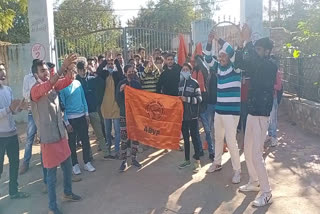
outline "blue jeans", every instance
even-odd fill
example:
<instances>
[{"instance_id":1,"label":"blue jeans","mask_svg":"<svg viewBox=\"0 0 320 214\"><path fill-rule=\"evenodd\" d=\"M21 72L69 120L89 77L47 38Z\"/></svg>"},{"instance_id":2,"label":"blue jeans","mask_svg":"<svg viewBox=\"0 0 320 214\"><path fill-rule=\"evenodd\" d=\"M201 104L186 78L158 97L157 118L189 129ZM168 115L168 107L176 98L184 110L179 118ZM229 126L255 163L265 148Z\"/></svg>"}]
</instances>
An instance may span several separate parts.
<instances>
[{"instance_id":1,"label":"blue jeans","mask_svg":"<svg viewBox=\"0 0 320 214\"><path fill-rule=\"evenodd\" d=\"M57 181L56 177L57 167L47 169L47 183L48 189L49 205L49 209L53 211L57 210L56 195L56 181ZM63 172L63 176L64 194L67 195L71 195L72 193L72 166L71 157L68 157L65 161L61 163L61 168Z\"/></svg>"},{"instance_id":2,"label":"blue jeans","mask_svg":"<svg viewBox=\"0 0 320 214\"><path fill-rule=\"evenodd\" d=\"M24 162L28 167L30 162L30 161L32 154L32 144L33 146L35 136L37 132L37 128L35 123L31 112L29 112L28 117L27 137L27 140L25 145Z\"/></svg>"},{"instance_id":3,"label":"blue jeans","mask_svg":"<svg viewBox=\"0 0 320 214\"><path fill-rule=\"evenodd\" d=\"M113 124L115 132L115 152L118 153L119 153L120 149L120 118L116 118L118 119L105 119L105 126L106 138L107 148L110 151L112 143L111 133L112 129L112 121L113 123Z\"/></svg>"},{"instance_id":4,"label":"blue jeans","mask_svg":"<svg viewBox=\"0 0 320 214\"><path fill-rule=\"evenodd\" d=\"M41 162L43 174L43 180L46 185L47 183L47 168L44 168L43 163L42 153L40 153Z\"/></svg>"},{"instance_id":5,"label":"blue jeans","mask_svg":"<svg viewBox=\"0 0 320 214\"><path fill-rule=\"evenodd\" d=\"M272 110L270 114L270 121L268 131L268 135L274 138L278 137L277 136L277 125L278 109L278 102L276 96L273 101L273 106Z\"/></svg>"},{"instance_id":6,"label":"blue jeans","mask_svg":"<svg viewBox=\"0 0 320 214\"><path fill-rule=\"evenodd\" d=\"M214 142L214 133L212 129L213 125L215 110L215 105L211 104L207 104L207 108L206 111L200 114L200 118L202 122L205 132L206 136L206 140L208 144L208 148L209 154L214 154L214 147L215 149Z\"/></svg>"}]
</instances>

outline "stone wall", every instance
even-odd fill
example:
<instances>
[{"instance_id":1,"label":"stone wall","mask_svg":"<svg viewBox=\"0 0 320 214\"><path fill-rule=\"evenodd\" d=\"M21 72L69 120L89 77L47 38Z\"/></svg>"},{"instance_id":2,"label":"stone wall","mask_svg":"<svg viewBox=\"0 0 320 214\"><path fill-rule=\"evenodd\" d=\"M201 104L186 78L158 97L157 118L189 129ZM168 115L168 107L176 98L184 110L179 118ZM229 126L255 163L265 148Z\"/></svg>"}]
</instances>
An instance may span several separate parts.
<instances>
[{"instance_id":1,"label":"stone wall","mask_svg":"<svg viewBox=\"0 0 320 214\"><path fill-rule=\"evenodd\" d=\"M280 106L280 112L283 114L287 114L288 118L292 124L295 124L301 128L305 131L320 136L320 103L318 103L303 99L299 100L297 97L285 95L282 100L282 102Z\"/></svg>"}]
</instances>

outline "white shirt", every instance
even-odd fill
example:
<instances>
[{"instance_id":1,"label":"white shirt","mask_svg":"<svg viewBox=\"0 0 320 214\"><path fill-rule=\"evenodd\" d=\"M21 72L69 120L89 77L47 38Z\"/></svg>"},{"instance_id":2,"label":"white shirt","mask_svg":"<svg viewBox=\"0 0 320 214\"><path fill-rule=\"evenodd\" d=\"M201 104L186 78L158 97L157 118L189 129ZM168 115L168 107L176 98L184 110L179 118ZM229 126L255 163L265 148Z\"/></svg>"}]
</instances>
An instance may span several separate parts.
<instances>
[{"instance_id":1,"label":"white shirt","mask_svg":"<svg viewBox=\"0 0 320 214\"><path fill-rule=\"evenodd\" d=\"M26 75L25 75L23 83L23 96L27 102L30 102L30 95L31 89L36 82L36 80L33 75L34 74L30 73Z\"/></svg>"}]
</instances>

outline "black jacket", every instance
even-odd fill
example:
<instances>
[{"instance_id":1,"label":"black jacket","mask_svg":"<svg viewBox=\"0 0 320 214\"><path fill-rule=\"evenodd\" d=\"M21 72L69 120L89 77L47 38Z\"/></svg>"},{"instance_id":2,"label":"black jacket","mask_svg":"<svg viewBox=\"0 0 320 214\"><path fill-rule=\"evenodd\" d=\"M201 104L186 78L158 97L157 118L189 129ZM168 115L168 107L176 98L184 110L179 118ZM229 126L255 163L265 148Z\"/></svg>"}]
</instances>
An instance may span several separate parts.
<instances>
[{"instance_id":1,"label":"black jacket","mask_svg":"<svg viewBox=\"0 0 320 214\"><path fill-rule=\"evenodd\" d=\"M184 108L183 121L189 121L195 119L197 119L199 114L199 108L201 101L202 103L202 98L200 88L198 82L194 79L190 77L188 80L183 79L179 84L179 90L178 95L186 98L186 102L185 100L183 103Z\"/></svg>"},{"instance_id":2,"label":"black jacket","mask_svg":"<svg viewBox=\"0 0 320 214\"><path fill-rule=\"evenodd\" d=\"M217 77L215 71L210 71L210 75L208 83L208 93L207 104L211 104L215 105L217 102Z\"/></svg>"},{"instance_id":3,"label":"black jacket","mask_svg":"<svg viewBox=\"0 0 320 214\"><path fill-rule=\"evenodd\" d=\"M248 114L255 116L269 116L272 109L273 104L273 100L274 84L276 80L276 74L278 69L276 65L270 59L266 58L262 58L258 56L254 49L252 42L251 42L246 45L244 49L236 51L235 63L235 67L241 69L245 71L246 75L250 77L250 83L248 91Z\"/></svg>"},{"instance_id":4,"label":"black jacket","mask_svg":"<svg viewBox=\"0 0 320 214\"><path fill-rule=\"evenodd\" d=\"M81 84L85 95L88 107L88 111L89 113L98 111L98 102L96 90L97 84L97 77L91 76L90 77L88 73L85 78L81 78L80 75L77 75L76 78Z\"/></svg>"},{"instance_id":5,"label":"black jacket","mask_svg":"<svg viewBox=\"0 0 320 214\"><path fill-rule=\"evenodd\" d=\"M178 90L180 79L180 73L181 69L180 65L176 64L174 64L171 70L166 65L162 68L165 70L161 73L159 80L157 84L157 93L162 93L168 95L174 96L178 96Z\"/></svg>"}]
</instances>

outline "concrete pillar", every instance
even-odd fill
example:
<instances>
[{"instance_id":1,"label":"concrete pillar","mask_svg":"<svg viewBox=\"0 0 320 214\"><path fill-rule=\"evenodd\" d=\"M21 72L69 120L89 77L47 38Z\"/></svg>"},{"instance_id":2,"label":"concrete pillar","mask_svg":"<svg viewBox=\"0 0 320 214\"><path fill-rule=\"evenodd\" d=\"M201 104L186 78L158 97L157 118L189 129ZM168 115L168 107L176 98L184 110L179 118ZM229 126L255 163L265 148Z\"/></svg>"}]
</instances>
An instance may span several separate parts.
<instances>
[{"instance_id":1,"label":"concrete pillar","mask_svg":"<svg viewBox=\"0 0 320 214\"><path fill-rule=\"evenodd\" d=\"M240 22L241 26L246 23L249 25L252 31L252 40L255 41L263 37L269 36L269 34L267 30L263 28L263 0L241 0Z\"/></svg>"},{"instance_id":2,"label":"concrete pillar","mask_svg":"<svg viewBox=\"0 0 320 214\"><path fill-rule=\"evenodd\" d=\"M209 19L204 19L206 20L200 20L192 22L191 27L192 33L192 37L193 43L192 52L194 51L195 47L199 42L202 43L203 50L204 50L207 43L208 38L208 34L209 34L213 27L213 21Z\"/></svg>"},{"instance_id":3,"label":"concrete pillar","mask_svg":"<svg viewBox=\"0 0 320 214\"><path fill-rule=\"evenodd\" d=\"M54 46L55 42L54 37L54 27L53 4L53 0L28 0L28 13L30 34L31 52L33 59L42 59L48 62L56 63L56 58Z\"/></svg>"}]
</instances>

